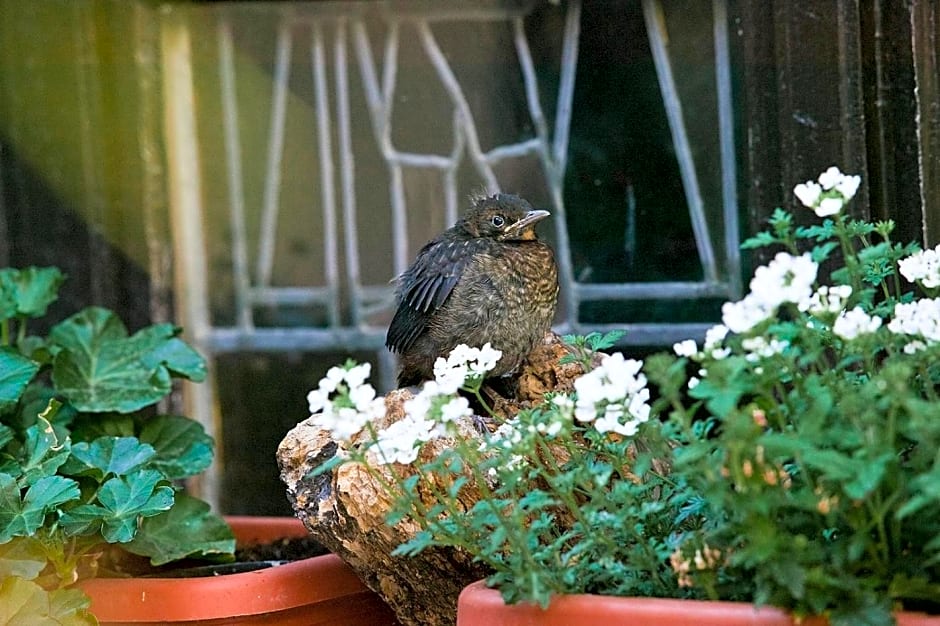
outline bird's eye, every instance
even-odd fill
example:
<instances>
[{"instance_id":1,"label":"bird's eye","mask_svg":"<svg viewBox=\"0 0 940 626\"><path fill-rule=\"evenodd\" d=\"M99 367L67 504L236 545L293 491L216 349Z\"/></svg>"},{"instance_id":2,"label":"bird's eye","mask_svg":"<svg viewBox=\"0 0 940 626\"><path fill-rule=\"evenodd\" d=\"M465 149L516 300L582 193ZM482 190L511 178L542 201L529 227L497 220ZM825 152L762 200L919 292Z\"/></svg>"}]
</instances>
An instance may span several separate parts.
<instances>
[{"instance_id":1,"label":"bird's eye","mask_svg":"<svg viewBox=\"0 0 940 626\"><path fill-rule=\"evenodd\" d=\"M491 219L491 224L495 227L499 228L503 226L505 222L504 218L500 215L494 215Z\"/></svg>"}]
</instances>

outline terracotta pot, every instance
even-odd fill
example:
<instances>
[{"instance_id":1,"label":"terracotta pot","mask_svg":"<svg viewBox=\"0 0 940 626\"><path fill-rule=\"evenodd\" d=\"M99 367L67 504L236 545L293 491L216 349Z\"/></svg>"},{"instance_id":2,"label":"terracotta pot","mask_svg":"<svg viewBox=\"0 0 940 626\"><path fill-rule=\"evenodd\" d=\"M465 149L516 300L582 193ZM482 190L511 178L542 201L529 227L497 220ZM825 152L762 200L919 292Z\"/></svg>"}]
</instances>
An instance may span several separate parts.
<instances>
[{"instance_id":1,"label":"terracotta pot","mask_svg":"<svg viewBox=\"0 0 940 626\"><path fill-rule=\"evenodd\" d=\"M607 625L629 624L634 626L783 626L822 626L828 623L824 618L808 618L798 622L788 612L770 607L758 608L749 603L700 601L652 598L627 598L591 595L568 595L554 598L546 610L531 604L506 605L497 590L487 588L482 580L465 587L458 598L457 626L552 626ZM914 613L897 613L898 626L940 626L940 617Z\"/></svg>"},{"instance_id":2,"label":"terracotta pot","mask_svg":"<svg viewBox=\"0 0 940 626\"><path fill-rule=\"evenodd\" d=\"M259 570L212 577L186 578L98 578L85 581L79 585L92 599L91 610L102 624L143 624L168 623L245 625L252 624L359 626L393 626L397 624L389 607L362 583L351 569L336 556L330 554ZM226 518L231 525L239 542L244 544L257 543L285 537L305 536L307 532L299 520L285 517L248 517L234 516Z\"/></svg>"}]
</instances>

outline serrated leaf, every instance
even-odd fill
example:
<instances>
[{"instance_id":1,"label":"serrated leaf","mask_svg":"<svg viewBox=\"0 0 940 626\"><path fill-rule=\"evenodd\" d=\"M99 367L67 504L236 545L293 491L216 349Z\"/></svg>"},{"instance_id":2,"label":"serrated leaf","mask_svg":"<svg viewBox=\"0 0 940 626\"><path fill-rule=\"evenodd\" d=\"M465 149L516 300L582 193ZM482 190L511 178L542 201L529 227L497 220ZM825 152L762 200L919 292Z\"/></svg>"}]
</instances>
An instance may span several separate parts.
<instances>
[{"instance_id":1,"label":"serrated leaf","mask_svg":"<svg viewBox=\"0 0 940 626\"><path fill-rule=\"evenodd\" d=\"M38 624L64 626L94 626L98 623L88 610L91 600L78 589L63 589L48 591L32 581L14 576L0 579L0 623L9 626L34 626Z\"/></svg>"},{"instance_id":2,"label":"serrated leaf","mask_svg":"<svg viewBox=\"0 0 940 626\"><path fill-rule=\"evenodd\" d=\"M52 425L44 416L55 412L55 400L52 400L44 413L37 417L36 423L27 429L20 461L22 480L27 484L32 484L42 478L55 475L58 469L69 457L70 447L68 439L60 440Z\"/></svg>"},{"instance_id":3,"label":"serrated leaf","mask_svg":"<svg viewBox=\"0 0 940 626\"><path fill-rule=\"evenodd\" d=\"M131 474L112 478L105 482L98 492L98 500L103 511L98 511L101 515L101 533L105 540L111 543L124 543L132 540L138 529L139 518L152 516L169 509L174 503L174 492L172 487L157 484L165 480L163 474L155 470L139 470Z\"/></svg>"},{"instance_id":4,"label":"serrated leaf","mask_svg":"<svg viewBox=\"0 0 940 626\"><path fill-rule=\"evenodd\" d=\"M195 382L200 382L204 380L207 374L206 363L202 356L186 343L178 337L174 337L161 343L153 350L144 357L145 362L154 367L162 364L171 372ZM162 333L172 328L174 334L179 333L180 328L167 324L160 328Z\"/></svg>"},{"instance_id":5,"label":"serrated leaf","mask_svg":"<svg viewBox=\"0 0 940 626\"><path fill-rule=\"evenodd\" d=\"M135 437L106 437L98 438L91 442L78 442L72 445L71 456L62 469L63 473L71 475L90 475L100 479L110 475L122 476L136 470L153 458L155 454L154 448L148 444L142 443Z\"/></svg>"},{"instance_id":6,"label":"serrated leaf","mask_svg":"<svg viewBox=\"0 0 940 626\"><path fill-rule=\"evenodd\" d=\"M16 406L23 394L28 384L39 370L39 364L20 354L17 350L4 345L0 350L0 414L6 413Z\"/></svg>"},{"instance_id":7,"label":"serrated leaf","mask_svg":"<svg viewBox=\"0 0 940 626\"><path fill-rule=\"evenodd\" d=\"M174 480L198 474L208 468L213 458L213 441L198 422L182 416L160 415L146 420L140 434L140 440L152 446L156 453L149 465L164 472L167 478Z\"/></svg>"},{"instance_id":8,"label":"serrated leaf","mask_svg":"<svg viewBox=\"0 0 940 626\"><path fill-rule=\"evenodd\" d=\"M135 539L124 546L129 552L150 558L153 565L157 566L176 560L189 557L229 559L235 548L235 538L230 528L223 519L211 512L208 504L184 493L179 493L173 506L170 510L144 520Z\"/></svg>"},{"instance_id":9,"label":"serrated leaf","mask_svg":"<svg viewBox=\"0 0 940 626\"><path fill-rule=\"evenodd\" d=\"M109 310L91 307L75 315L53 328L50 337L54 356L52 378L57 389L80 411L97 412L114 411L126 414L154 403L171 391L171 373L197 379L205 378L204 364L198 355L176 337L178 329L169 323L146 327L129 338L121 321Z\"/></svg>"},{"instance_id":10,"label":"serrated leaf","mask_svg":"<svg viewBox=\"0 0 940 626\"><path fill-rule=\"evenodd\" d=\"M45 315L49 305L57 299L59 287L65 279L65 275L56 267L27 267L18 271L15 276L17 308L17 314L35 318Z\"/></svg>"},{"instance_id":11,"label":"serrated leaf","mask_svg":"<svg viewBox=\"0 0 940 626\"><path fill-rule=\"evenodd\" d=\"M81 497L76 481L60 476L51 476L40 479L27 490L25 497L21 498L21 489L14 477L8 474L0 473L0 544L8 541L15 536L25 536L34 534L43 523L47 513L61 504Z\"/></svg>"},{"instance_id":12,"label":"serrated leaf","mask_svg":"<svg viewBox=\"0 0 940 626\"><path fill-rule=\"evenodd\" d=\"M37 577L47 564L44 548L39 541L32 537L19 537L4 544L0 544L0 580L9 576L18 576L24 579L31 580Z\"/></svg>"}]
</instances>

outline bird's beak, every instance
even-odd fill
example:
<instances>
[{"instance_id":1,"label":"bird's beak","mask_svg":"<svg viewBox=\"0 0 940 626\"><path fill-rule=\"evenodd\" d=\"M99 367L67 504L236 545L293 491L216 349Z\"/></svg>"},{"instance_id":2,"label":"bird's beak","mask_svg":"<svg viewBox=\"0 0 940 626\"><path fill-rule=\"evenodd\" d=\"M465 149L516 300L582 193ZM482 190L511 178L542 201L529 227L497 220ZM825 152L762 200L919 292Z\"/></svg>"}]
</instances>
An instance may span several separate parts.
<instances>
[{"instance_id":1,"label":"bird's beak","mask_svg":"<svg viewBox=\"0 0 940 626\"><path fill-rule=\"evenodd\" d=\"M509 231L521 232L528 227L549 216L550 212L546 210L531 210L521 219L511 225Z\"/></svg>"}]
</instances>

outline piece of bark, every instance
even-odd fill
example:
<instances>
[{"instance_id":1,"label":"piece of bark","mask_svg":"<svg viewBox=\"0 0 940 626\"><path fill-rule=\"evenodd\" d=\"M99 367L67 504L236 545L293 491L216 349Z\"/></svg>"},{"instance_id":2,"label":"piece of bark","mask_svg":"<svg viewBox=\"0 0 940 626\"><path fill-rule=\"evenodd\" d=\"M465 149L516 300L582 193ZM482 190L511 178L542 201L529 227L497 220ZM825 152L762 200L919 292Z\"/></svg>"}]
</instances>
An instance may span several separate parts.
<instances>
[{"instance_id":1,"label":"piece of bark","mask_svg":"<svg viewBox=\"0 0 940 626\"><path fill-rule=\"evenodd\" d=\"M332 440L328 432L317 427L310 417L290 431L279 446L278 455L282 478L295 511L314 537L349 564L367 585L386 600L404 626L441 626L455 623L457 597L464 586L487 575L488 571L462 550L447 548L430 548L413 557L392 556L392 551L419 531L417 525L406 520L390 527L385 520L393 502L381 481L391 480L393 470L404 476L411 473L412 466L396 465L372 471L357 463L345 463L327 473L314 476L313 471L341 451L343 446ZM571 391L574 380L584 372L579 364L560 364L560 358L568 352L557 336L550 332L524 363L516 380L514 398L496 398L494 410L504 417L510 417L521 409L539 403L547 391ZM386 397L386 417L375 427L382 428L404 417L404 403L413 396L409 389L391 391ZM426 442L418 462L433 459L454 441L443 438ZM465 419L457 424L464 438L480 438L479 420ZM477 488L472 483L460 493L465 508L472 507L478 498Z\"/></svg>"}]
</instances>

